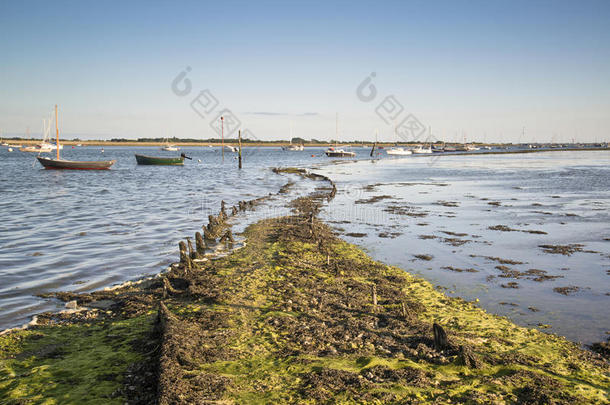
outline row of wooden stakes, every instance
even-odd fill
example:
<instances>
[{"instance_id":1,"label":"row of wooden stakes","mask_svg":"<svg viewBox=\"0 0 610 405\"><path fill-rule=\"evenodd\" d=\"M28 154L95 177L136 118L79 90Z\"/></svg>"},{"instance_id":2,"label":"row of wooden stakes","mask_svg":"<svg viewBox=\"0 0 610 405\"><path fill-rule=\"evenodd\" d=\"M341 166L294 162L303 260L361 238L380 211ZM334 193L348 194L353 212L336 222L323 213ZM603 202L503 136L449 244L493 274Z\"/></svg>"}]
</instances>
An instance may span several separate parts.
<instances>
[{"instance_id":1,"label":"row of wooden stakes","mask_svg":"<svg viewBox=\"0 0 610 405\"><path fill-rule=\"evenodd\" d=\"M230 214L227 214L227 209L225 201L221 201L221 208L218 215L208 215L208 225L202 227L202 232L196 232L195 237L195 245L194 249L191 238L187 237L186 242L182 241L179 242L180 265L185 268L187 272L196 267L196 261L203 259L206 249L209 249L211 244L222 243L227 243L230 247L235 241L231 229L231 225L226 221L230 217L235 216L240 212L248 210L269 196L265 196L256 199L238 202L237 206L232 206Z\"/></svg>"}]
</instances>

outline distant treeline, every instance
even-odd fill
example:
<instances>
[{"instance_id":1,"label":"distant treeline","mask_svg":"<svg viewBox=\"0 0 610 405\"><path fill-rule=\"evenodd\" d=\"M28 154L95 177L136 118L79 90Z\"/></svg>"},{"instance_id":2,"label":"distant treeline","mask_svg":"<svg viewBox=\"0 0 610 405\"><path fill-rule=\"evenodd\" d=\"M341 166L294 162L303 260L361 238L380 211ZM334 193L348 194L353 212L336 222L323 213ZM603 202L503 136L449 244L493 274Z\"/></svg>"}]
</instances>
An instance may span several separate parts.
<instances>
[{"instance_id":1,"label":"distant treeline","mask_svg":"<svg viewBox=\"0 0 610 405\"><path fill-rule=\"evenodd\" d=\"M120 138L114 138L109 141L112 142L146 142L150 143L152 142L161 143L165 142L174 143L220 143L224 141L220 138L197 139L191 138L181 138L173 137L171 138L138 138L137 140ZM242 143L263 143L261 144L287 143L291 140L262 140L247 138L242 138ZM314 139L308 140L297 137L293 137L291 142L298 144L302 143L315 144L328 144L330 141L326 141ZM238 138L225 138L224 143L238 143ZM359 143L362 141L343 141L338 143Z\"/></svg>"}]
</instances>

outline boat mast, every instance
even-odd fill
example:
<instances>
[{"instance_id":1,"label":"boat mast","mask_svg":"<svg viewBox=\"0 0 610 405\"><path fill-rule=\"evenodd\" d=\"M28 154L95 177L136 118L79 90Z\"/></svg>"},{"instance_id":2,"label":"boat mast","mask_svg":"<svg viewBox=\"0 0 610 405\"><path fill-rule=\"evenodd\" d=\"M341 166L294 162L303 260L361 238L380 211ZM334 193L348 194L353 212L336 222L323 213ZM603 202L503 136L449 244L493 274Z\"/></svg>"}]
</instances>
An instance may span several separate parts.
<instances>
[{"instance_id":1,"label":"boat mast","mask_svg":"<svg viewBox=\"0 0 610 405\"><path fill-rule=\"evenodd\" d=\"M336 132L335 147L337 147L338 143L338 111L336 114Z\"/></svg>"},{"instance_id":2,"label":"boat mast","mask_svg":"<svg viewBox=\"0 0 610 405\"><path fill-rule=\"evenodd\" d=\"M59 141L58 122L58 116L57 105L55 105L55 109L56 127L56 142L57 160L61 159L60 158L59 150L60 146Z\"/></svg>"}]
</instances>

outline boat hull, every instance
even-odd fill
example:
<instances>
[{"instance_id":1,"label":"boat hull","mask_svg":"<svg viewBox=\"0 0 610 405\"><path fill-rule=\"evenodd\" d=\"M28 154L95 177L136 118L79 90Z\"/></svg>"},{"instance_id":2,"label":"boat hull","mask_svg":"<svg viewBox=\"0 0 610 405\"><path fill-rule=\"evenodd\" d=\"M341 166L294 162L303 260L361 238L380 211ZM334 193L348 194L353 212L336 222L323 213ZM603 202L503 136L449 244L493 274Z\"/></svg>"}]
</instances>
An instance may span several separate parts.
<instances>
[{"instance_id":1,"label":"boat hull","mask_svg":"<svg viewBox=\"0 0 610 405\"><path fill-rule=\"evenodd\" d=\"M351 152L325 152L328 157L354 157L355 155L355 153Z\"/></svg>"},{"instance_id":2,"label":"boat hull","mask_svg":"<svg viewBox=\"0 0 610 405\"><path fill-rule=\"evenodd\" d=\"M21 147L19 150L23 152L36 153L51 153L53 149L49 148L44 148L27 146L25 147Z\"/></svg>"},{"instance_id":3,"label":"boat hull","mask_svg":"<svg viewBox=\"0 0 610 405\"><path fill-rule=\"evenodd\" d=\"M43 157L37 157L38 160L45 169L72 170L106 170L110 168L116 161L115 160L105 161L73 161L58 159L60 160Z\"/></svg>"},{"instance_id":4,"label":"boat hull","mask_svg":"<svg viewBox=\"0 0 610 405\"><path fill-rule=\"evenodd\" d=\"M184 157L157 157L134 154L138 165L153 165L174 166L184 166Z\"/></svg>"},{"instance_id":5,"label":"boat hull","mask_svg":"<svg viewBox=\"0 0 610 405\"><path fill-rule=\"evenodd\" d=\"M398 155L402 156L407 155L411 155L412 153L412 151L408 149L397 148L395 149L390 149L386 150L386 153L389 155Z\"/></svg>"}]
</instances>

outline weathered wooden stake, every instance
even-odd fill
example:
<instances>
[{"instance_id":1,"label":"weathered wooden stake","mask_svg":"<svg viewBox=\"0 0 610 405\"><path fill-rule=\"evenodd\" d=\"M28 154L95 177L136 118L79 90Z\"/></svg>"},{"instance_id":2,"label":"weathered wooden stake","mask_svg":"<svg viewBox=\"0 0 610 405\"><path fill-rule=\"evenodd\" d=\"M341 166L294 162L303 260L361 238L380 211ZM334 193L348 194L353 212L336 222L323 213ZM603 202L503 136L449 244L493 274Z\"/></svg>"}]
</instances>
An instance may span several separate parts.
<instances>
[{"instance_id":1,"label":"weathered wooden stake","mask_svg":"<svg viewBox=\"0 0 610 405\"><path fill-rule=\"evenodd\" d=\"M443 350L448 347L448 342L447 335L443 328L439 325L436 323L433 324L434 342L435 348L438 352L439 351Z\"/></svg>"},{"instance_id":2,"label":"weathered wooden stake","mask_svg":"<svg viewBox=\"0 0 610 405\"><path fill-rule=\"evenodd\" d=\"M206 245L204 240L200 232L196 232L195 237L196 245L196 249L198 253L203 254L205 251Z\"/></svg>"},{"instance_id":3,"label":"weathered wooden stake","mask_svg":"<svg viewBox=\"0 0 610 405\"><path fill-rule=\"evenodd\" d=\"M188 250L188 254L190 258L194 258L193 256L195 251L194 251L191 239L188 237L186 238L187 242Z\"/></svg>"},{"instance_id":4,"label":"weathered wooden stake","mask_svg":"<svg viewBox=\"0 0 610 405\"><path fill-rule=\"evenodd\" d=\"M375 141L370 152L370 157L373 157L374 155L374 150L375 152L377 142Z\"/></svg>"},{"instance_id":5,"label":"weathered wooden stake","mask_svg":"<svg viewBox=\"0 0 610 405\"><path fill-rule=\"evenodd\" d=\"M180 262L184 265L185 269L185 274L187 274L191 269L191 260L189 255L188 252L186 244L182 241L179 242L180 258Z\"/></svg>"},{"instance_id":6,"label":"weathered wooden stake","mask_svg":"<svg viewBox=\"0 0 610 405\"><path fill-rule=\"evenodd\" d=\"M459 346L458 362L470 368L474 368L476 369L481 367L481 363L477 356L474 354L469 346Z\"/></svg>"},{"instance_id":7,"label":"weathered wooden stake","mask_svg":"<svg viewBox=\"0 0 610 405\"><path fill-rule=\"evenodd\" d=\"M239 150L238 155L238 168L241 169L242 169L242 149L241 134L241 130L239 130L238 133Z\"/></svg>"},{"instance_id":8,"label":"weathered wooden stake","mask_svg":"<svg viewBox=\"0 0 610 405\"><path fill-rule=\"evenodd\" d=\"M230 243L234 243L234 238L233 238L231 230L227 230L225 234L221 237L219 242L223 244L226 240L227 241Z\"/></svg>"}]
</instances>

